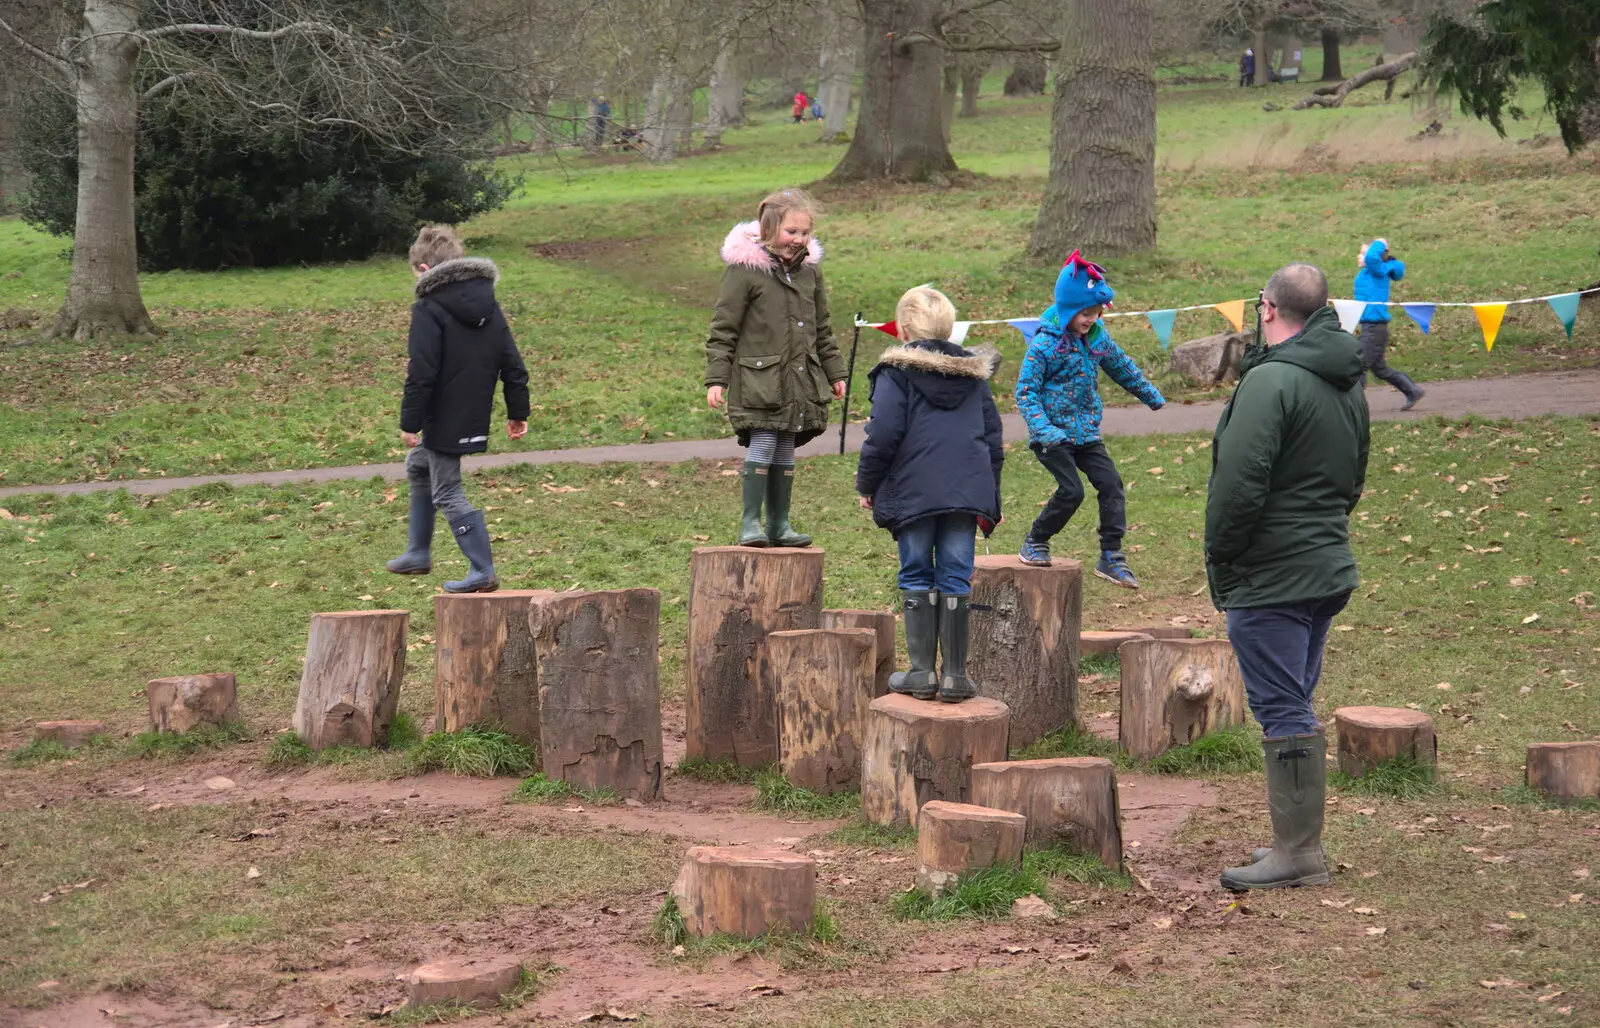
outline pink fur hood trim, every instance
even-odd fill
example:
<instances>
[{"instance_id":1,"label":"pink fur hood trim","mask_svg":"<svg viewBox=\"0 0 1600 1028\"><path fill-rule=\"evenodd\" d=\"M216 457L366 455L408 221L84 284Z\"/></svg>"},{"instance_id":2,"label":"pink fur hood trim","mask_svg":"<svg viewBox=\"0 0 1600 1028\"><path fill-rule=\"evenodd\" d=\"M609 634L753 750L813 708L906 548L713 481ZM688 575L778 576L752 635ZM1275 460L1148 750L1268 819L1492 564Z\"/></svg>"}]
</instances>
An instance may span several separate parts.
<instances>
[{"instance_id":1,"label":"pink fur hood trim","mask_svg":"<svg viewBox=\"0 0 1600 1028\"><path fill-rule=\"evenodd\" d=\"M775 269L777 262L761 243L758 220L737 224L729 233L721 248L721 257L728 266L742 266L764 271ZM814 237L809 243L805 264L818 265L823 257L823 247Z\"/></svg>"}]
</instances>

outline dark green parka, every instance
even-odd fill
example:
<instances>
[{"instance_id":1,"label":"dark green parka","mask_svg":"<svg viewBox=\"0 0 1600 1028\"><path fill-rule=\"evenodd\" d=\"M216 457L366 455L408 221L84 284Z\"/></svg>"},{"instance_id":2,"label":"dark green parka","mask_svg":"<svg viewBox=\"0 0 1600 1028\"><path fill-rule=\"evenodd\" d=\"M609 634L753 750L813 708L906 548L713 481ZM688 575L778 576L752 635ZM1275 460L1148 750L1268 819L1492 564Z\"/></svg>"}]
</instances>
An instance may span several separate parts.
<instances>
[{"instance_id":1,"label":"dark green parka","mask_svg":"<svg viewBox=\"0 0 1600 1028\"><path fill-rule=\"evenodd\" d=\"M1337 315L1330 307L1314 313L1300 333L1274 348L1246 353L1240 381L1224 410L1214 436L1213 463L1206 508L1205 554L1213 604L1219 609L1277 606L1326 598L1354 589L1360 583L1349 537L1349 517L1362 494L1369 450L1369 414L1363 386L1363 367L1358 340L1340 328Z\"/></svg>"},{"instance_id":2,"label":"dark green parka","mask_svg":"<svg viewBox=\"0 0 1600 1028\"><path fill-rule=\"evenodd\" d=\"M833 398L831 384L845 379L845 367L832 333L824 284L819 266L823 250L813 239L804 258L790 265L781 262L760 243L758 222L736 225L723 244L722 256L726 265L707 343L706 386L726 386L726 412L742 446L747 444L752 430L795 431L800 444L820 434L828 425L828 406Z\"/></svg>"}]
</instances>

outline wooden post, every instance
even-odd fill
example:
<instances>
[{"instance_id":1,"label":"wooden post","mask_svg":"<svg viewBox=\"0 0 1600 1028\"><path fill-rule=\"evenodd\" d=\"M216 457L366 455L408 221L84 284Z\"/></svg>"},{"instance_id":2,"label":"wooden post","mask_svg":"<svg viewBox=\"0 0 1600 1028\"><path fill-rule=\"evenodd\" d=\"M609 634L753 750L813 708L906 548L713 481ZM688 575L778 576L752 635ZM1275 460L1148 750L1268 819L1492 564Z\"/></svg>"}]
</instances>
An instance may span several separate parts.
<instances>
[{"instance_id":1,"label":"wooden post","mask_svg":"<svg viewBox=\"0 0 1600 1028\"><path fill-rule=\"evenodd\" d=\"M64 721L37 722L34 727L34 739L53 741L68 749L73 749L83 746L96 736L106 732L106 725L104 721L96 720L68 720Z\"/></svg>"},{"instance_id":2,"label":"wooden post","mask_svg":"<svg viewBox=\"0 0 1600 1028\"><path fill-rule=\"evenodd\" d=\"M1070 851L1095 856L1109 868L1119 871L1123 868L1120 814L1114 765L1107 759L1091 757L1075 757L973 765L972 774L972 801L979 805L1023 814L1027 818L1026 845L1033 849L1059 845Z\"/></svg>"},{"instance_id":3,"label":"wooden post","mask_svg":"<svg viewBox=\"0 0 1600 1028\"><path fill-rule=\"evenodd\" d=\"M1142 626L1121 626L1113 628L1112 631L1147 635L1154 639L1175 640L1187 640L1193 637L1193 631L1186 627L1163 625L1146 625Z\"/></svg>"},{"instance_id":4,"label":"wooden post","mask_svg":"<svg viewBox=\"0 0 1600 1028\"><path fill-rule=\"evenodd\" d=\"M1085 630L1080 633L1080 657L1095 655L1116 655L1122 644L1129 641L1154 638L1146 633L1131 631L1109 631Z\"/></svg>"},{"instance_id":5,"label":"wooden post","mask_svg":"<svg viewBox=\"0 0 1600 1028\"><path fill-rule=\"evenodd\" d=\"M1247 705L1243 681L1232 646L1227 640L1147 639L1125 642L1118 651L1121 659L1121 692L1120 743L1131 755L1148 761L1174 746L1184 745L1230 726L1244 723Z\"/></svg>"},{"instance_id":6,"label":"wooden post","mask_svg":"<svg viewBox=\"0 0 1600 1028\"><path fill-rule=\"evenodd\" d=\"M152 728L158 732L184 733L201 724L217 725L238 720L236 679L233 673L209 673L150 680L146 688Z\"/></svg>"},{"instance_id":7,"label":"wooden post","mask_svg":"<svg viewBox=\"0 0 1600 1028\"><path fill-rule=\"evenodd\" d=\"M933 801L924 805L920 817L917 843L918 867L916 885L922 891L935 898L952 888L963 874L996 866L1018 866L1021 860L1027 819L1021 814L968 804Z\"/></svg>"},{"instance_id":8,"label":"wooden post","mask_svg":"<svg viewBox=\"0 0 1600 1028\"><path fill-rule=\"evenodd\" d=\"M999 700L1011 708L1010 745L1019 749L1054 730L1077 720L1077 669L1081 614L1082 565L1077 561L1058 559L1048 568L1027 567L1014 555L977 557L972 582L971 604L993 608L972 612L968 672L982 695Z\"/></svg>"},{"instance_id":9,"label":"wooden post","mask_svg":"<svg viewBox=\"0 0 1600 1028\"><path fill-rule=\"evenodd\" d=\"M436 729L453 733L476 724L493 724L537 749L540 721L537 678L528 621L529 603L546 592L531 590L503 590L491 593L439 594L434 597L435 628L435 695Z\"/></svg>"},{"instance_id":10,"label":"wooden post","mask_svg":"<svg viewBox=\"0 0 1600 1028\"><path fill-rule=\"evenodd\" d=\"M869 629L875 632L875 654L874 697L884 695L889 691L888 680L895 667L896 653L896 615L892 612L880 611L840 609L822 611L820 625L824 629Z\"/></svg>"},{"instance_id":11,"label":"wooden post","mask_svg":"<svg viewBox=\"0 0 1600 1028\"><path fill-rule=\"evenodd\" d=\"M1429 765L1437 762L1437 745L1434 727L1428 714L1408 709L1367 706L1336 708L1334 715L1337 732L1337 757L1339 769L1350 777L1359 778L1374 767L1400 756L1407 756Z\"/></svg>"},{"instance_id":12,"label":"wooden post","mask_svg":"<svg viewBox=\"0 0 1600 1028\"><path fill-rule=\"evenodd\" d=\"M692 553L686 664L686 757L693 759L732 759L744 767L768 766L778 761L776 701L763 687L759 670L759 648L768 632L819 628L822 605L822 549L758 548L731 546L699 548Z\"/></svg>"},{"instance_id":13,"label":"wooden post","mask_svg":"<svg viewBox=\"0 0 1600 1028\"><path fill-rule=\"evenodd\" d=\"M873 698L876 633L872 629L820 630L773 632L766 637L761 665L764 691L776 697L778 711L779 761L783 774L790 783L823 795L852 790L858 786L868 707Z\"/></svg>"},{"instance_id":14,"label":"wooden post","mask_svg":"<svg viewBox=\"0 0 1600 1028\"><path fill-rule=\"evenodd\" d=\"M621 590L536 594L525 617L535 656L542 770L548 778L563 780L582 790L610 789L626 798L648 801L661 797L663 754L659 676L659 591L650 587Z\"/></svg>"},{"instance_id":15,"label":"wooden post","mask_svg":"<svg viewBox=\"0 0 1600 1028\"><path fill-rule=\"evenodd\" d=\"M1549 797L1561 799L1600 799L1600 741L1575 741L1571 742L1535 743L1528 745L1526 764L1526 781L1530 787Z\"/></svg>"},{"instance_id":16,"label":"wooden post","mask_svg":"<svg viewBox=\"0 0 1600 1028\"><path fill-rule=\"evenodd\" d=\"M814 918L816 865L810 857L777 848L692 846L671 892L692 936L703 937L721 932L753 940L780 926L801 934L809 932Z\"/></svg>"},{"instance_id":17,"label":"wooden post","mask_svg":"<svg viewBox=\"0 0 1600 1028\"><path fill-rule=\"evenodd\" d=\"M389 727L397 709L404 673L409 612L404 609L313 614L311 621L306 658L293 723L302 740L314 750L342 743L366 748L386 744Z\"/></svg>"},{"instance_id":18,"label":"wooden post","mask_svg":"<svg viewBox=\"0 0 1600 1028\"><path fill-rule=\"evenodd\" d=\"M920 807L932 800L968 803L972 765L1005 759L1010 713L1005 704L984 696L953 704L919 700L893 693L871 701L861 783L863 816L871 823L886 826L916 826Z\"/></svg>"}]
</instances>

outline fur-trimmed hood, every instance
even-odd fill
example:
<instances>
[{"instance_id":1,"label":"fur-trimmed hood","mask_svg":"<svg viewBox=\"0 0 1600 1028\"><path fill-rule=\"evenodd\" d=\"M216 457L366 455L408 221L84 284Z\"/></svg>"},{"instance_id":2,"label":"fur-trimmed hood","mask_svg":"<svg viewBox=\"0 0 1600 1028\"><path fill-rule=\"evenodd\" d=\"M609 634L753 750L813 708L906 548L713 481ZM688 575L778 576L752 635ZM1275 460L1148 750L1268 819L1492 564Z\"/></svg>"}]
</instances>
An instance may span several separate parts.
<instances>
[{"instance_id":1,"label":"fur-trimmed hood","mask_svg":"<svg viewBox=\"0 0 1600 1028\"><path fill-rule=\"evenodd\" d=\"M497 266L487 258L464 257L445 261L427 270L416 280L414 292L419 301L424 299L439 306L464 325L474 328L483 328L495 314L496 307L495 286L499 278Z\"/></svg>"},{"instance_id":2,"label":"fur-trimmed hood","mask_svg":"<svg viewBox=\"0 0 1600 1028\"><path fill-rule=\"evenodd\" d=\"M726 265L745 267L760 271L776 271L779 262L767 249L760 240L760 226L758 220L736 224L724 240L721 249L721 256ZM809 241L804 264L819 265L823 256L823 248L816 238Z\"/></svg>"},{"instance_id":3,"label":"fur-trimmed hood","mask_svg":"<svg viewBox=\"0 0 1600 1028\"><path fill-rule=\"evenodd\" d=\"M939 341L939 349L921 343L895 346L885 350L879 359L880 363L911 371L919 371L946 376L989 380L1001 364L1002 356L999 350L987 344L971 349L964 349L953 343ZM959 355L952 350L962 350Z\"/></svg>"}]
</instances>

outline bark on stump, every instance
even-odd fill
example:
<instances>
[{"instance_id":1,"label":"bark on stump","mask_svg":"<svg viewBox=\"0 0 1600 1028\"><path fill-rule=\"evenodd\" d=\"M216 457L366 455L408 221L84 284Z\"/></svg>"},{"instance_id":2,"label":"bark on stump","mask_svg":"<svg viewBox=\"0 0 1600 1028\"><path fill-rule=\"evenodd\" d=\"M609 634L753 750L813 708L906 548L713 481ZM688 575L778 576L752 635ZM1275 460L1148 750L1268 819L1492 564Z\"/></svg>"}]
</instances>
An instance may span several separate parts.
<instances>
[{"instance_id":1,"label":"bark on stump","mask_svg":"<svg viewBox=\"0 0 1600 1028\"><path fill-rule=\"evenodd\" d=\"M697 548L692 555L687 638L686 757L713 761L728 757L745 767L767 766L778 761L776 698L763 688L759 667L761 643L769 633L782 630L816 629L821 620L823 551L819 549L728 547Z\"/></svg>"},{"instance_id":2,"label":"bark on stump","mask_svg":"<svg viewBox=\"0 0 1600 1028\"><path fill-rule=\"evenodd\" d=\"M869 705L873 699L876 633L871 629L779 631L767 636L761 663L763 689L776 697L778 710L779 762L783 775L789 783L825 795L856 789L860 778L861 756Z\"/></svg>"},{"instance_id":3,"label":"bark on stump","mask_svg":"<svg viewBox=\"0 0 1600 1028\"><path fill-rule=\"evenodd\" d=\"M691 936L703 937L722 932L753 940L780 926L803 935L811 930L814 915L816 864L810 857L777 848L692 846L671 892Z\"/></svg>"},{"instance_id":4,"label":"bark on stump","mask_svg":"<svg viewBox=\"0 0 1600 1028\"><path fill-rule=\"evenodd\" d=\"M439 961L420 966L406 978L410 986L407 1007L417 1007L449 1004L485 1008L497 1007L504 996L515 991L521 982L523 965L514 958L458 959Z\"/></svg>"},{"instance_id":5,"label":"bark on stump","mask_svg":"<svg viewBox=\"0 0 1600 1028\"><path fill-rule=\"evenodd\" d=\"M1526 779L1529 786L1547 797L1562 799L1600 799L1600 741L1575 741L1571 742L1535 743L1528 745L1526 764Z\"/></svg>"},{"instance_id":6,"label":"bark on stump","mask_svg":"<svg viewBox=\"0 0 1600 1028\"><path fill-rule=\"evenodd\" d=\"M972 605L988 605L992 610L976 610L972 613L968 673L983 695L1001 701L1010 708L1011 748L1019 749L1077 719L1077 670L1081 624L1082 565L1077 561L1057 560L1047 568L1027 567L1015 556L978 556L972 579Z\"/></svg>"},{"instance_id":7,"label":"bark on stump","mask_svg":"<svg viewBox=\"0 0 1600 1028\"><path fill-rule=\"evenodd\" d=\"M63 721L37 722L34 728L34 739L53 741L68 749L79 748L95 736L106 732L106 723L98 720L67 720Z\"/></svg>"},{"instance_id":8,"label":"bark on stump","mask_svg":"<svg viewBox=\"0 0 1600 1028\"><path fill-rule=\"evenodd\" d=\"M397 708L404 675L409 612L402 609L314 614L311 620L305 665L293 721L294 728L306 744L315 750L342 744L369 747L384 745Z\"/></svg>"},{"instance_id":9,"label":"bark on stump","mask_svg":"<svg viewBox=\"0 0 1600 1028\"><path fill-rule=\"evenodd\" d=\"M540 743L540 715L537 678L528 616L531 600L548 592L531 590L504 590L491 593L439 594L434 599L436 653L435 676L436 729L453 733L476 724L494 724L535 749Z\"/></svg>"},{"instance_id":10,"label":"bark on stump","mask_svg":"<svg viewBox=\"0 0 1600 1028\"><path fill-rule=\"evenodd\" d=\"M921 813L917 843L918 868L915 886L934 899L949 891L964 874L1000 865L1014 867L1020 865L1027 822L1022 814L963 803L933 801L924 806Z\"/></svg>"},{"instance_id":11,"label":"bark on stump","mask_svg":"<svg viewBox=\"0 0 1600 1028\"><path fill-rule=\"evenodd\" d=\"M1436 764L1437 745L1434 727L1428 714L1404 708L1356 706L1336 709L1334 715L1337 731L1337 758L1339 770L1353 778L1359 778L1374 767L1400 756L1410 757L1427 764Z\"/></svg>"},{"instance_id":12,"label":"bark on stump","mask_svg":"<svg viewBox=\"0 0 1600 1028\"><path fill-rule=\"evenodd\" d=\"M233 673L210 673L150 680L146 688L152 728L158 732L184 733L201 724L217 725L238 720L236 681Z\"/></svg>"},{"instance_id":13,"label":"bark on stump","mask_svg":"<svg viewBox=\"0 0 1600 1028\"><path fill-rule=\"evenodd\" d=\"M660 798L663 760L659 674L660 592L652 587L623 590L537 594L525 616L535 658L542 770L547 778L563 780L582 790L610 789L624 797L647 801Z\"/></svg>"},{"instance_id":14,"label":"bark on stump","mask_svg":"<svg viewBox=\"0 0 1600 1028\"><path fill-rule=\"evenodd\" d=\"M820 625L824 629L870 629L875 632L875 650L874 697L888 693L888 680L894 669L896 657L896 616L892 612L882 611L838 609L822 611Z\"/></svg>"},{"instance_id":15,"label":"bark on stump","mask_svg":"<svg viewBox=\"0 0 1600 1028\"><path fill-rule=\"evenodd\" d=\"M1080 633L1080 657L1094 655L1110 655L1117 654L1122 644L1129 641L1151 639L1150 635L1132 630L1116 631L1085 630Z\"/></svg>"},{"instance_id":16,"label":"bark on stump","mask_svg":"<svg viewBox=\"0 0 1600 1028\"><path fill-rule=\"evenodd\" d=\"M1123 868L1120 814L1114 765L1107 759L1091 757L1076 757L982 764L972 767L972 803L1022 814L1027 818L1025 844L1031 850L1059 845L1072 852L1096 856L1106 867L1119 871Z\"/></svg>"},{"instance_id":17,"label":"bark on stump","mask_svg":"<svg viewBox=\"0 0 1600 1028\"><path fill-rule=\"evenodd\" d=\"M867 821L884 826L917 826L920 808L927 802L937 800L964 803L969 801L972 765L1006 759L1010 714L1006 704L984 696L953 704L918 700L895 693L871 701L861 779L862 811Z\"/></svg>"},{"instance_id":18,"label":"bark on stump","mask_svg":"<svg viewBox=\"0 0 1600 1028\"><path fill-rule=\"evenodd\" d=\"M1185 745L1230 726L1243 724L1247 707L1244 685L1234 650L1228 640L1150 639L1127 642L1121 649L1121 688L1120 743L1131 755L1148 761L1175 746Z\"/></svg>"}]
</instances>

